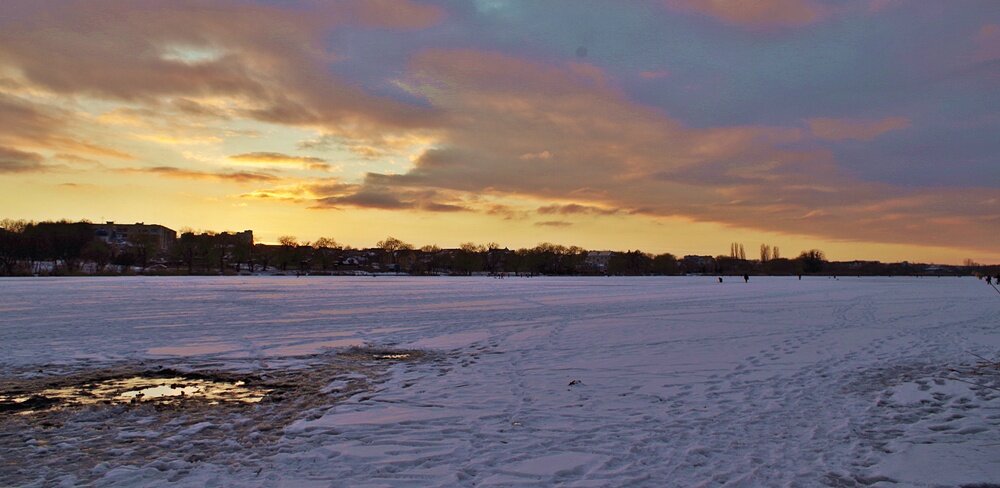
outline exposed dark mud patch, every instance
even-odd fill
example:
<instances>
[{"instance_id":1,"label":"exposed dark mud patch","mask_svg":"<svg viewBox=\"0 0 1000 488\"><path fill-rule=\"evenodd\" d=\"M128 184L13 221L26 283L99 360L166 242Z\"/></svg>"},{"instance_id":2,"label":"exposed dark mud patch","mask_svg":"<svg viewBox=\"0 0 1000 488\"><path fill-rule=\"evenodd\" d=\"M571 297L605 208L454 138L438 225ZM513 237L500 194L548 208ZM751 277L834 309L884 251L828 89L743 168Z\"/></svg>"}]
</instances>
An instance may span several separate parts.
<instances>
[{"instance_id":1,"label":"exposed dark mud patch","mask_svg":"<svg viewBox=\"0 0 1000 488\"><path fill-rule=\"evenodd\" d=\"M335 404L371 395L385 379L394 364L410 369L431 358L428 352L373 348L354 348L330 353L268 361L259 359L226 362L168 361L149 363L91 365L88 369L47 368L0 378L0 479L13 485L87 484L118 466L181 466L193 470L201 462L257 465L275 453L275 441L281 437L284 427L297 419L318 417Z\"/></svg>"}]
</instances>

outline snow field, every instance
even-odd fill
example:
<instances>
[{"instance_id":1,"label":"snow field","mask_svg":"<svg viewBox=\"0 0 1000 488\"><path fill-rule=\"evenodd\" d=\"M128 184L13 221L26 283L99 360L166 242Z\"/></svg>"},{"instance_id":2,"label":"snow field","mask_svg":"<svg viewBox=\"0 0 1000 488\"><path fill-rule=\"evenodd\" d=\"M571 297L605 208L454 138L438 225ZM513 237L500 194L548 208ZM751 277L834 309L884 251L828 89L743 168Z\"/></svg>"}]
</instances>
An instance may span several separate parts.
<instances>
[{"instance_id":1,"label":"snow field","mask_svg":"<svg viewBox=\"0 0 1000 488\"><path fill-rule=\"evenodd\" d=\"M750 283L715 283L713 277L641 278L328 278L250 277L242 278L123 278L0 280L0 376L27 376L127 361L191 361L247 370L301 366L305 355L361 343L440 351L441 360L397 364L374 390L333 405L318 405L300 413L267 445L234 443L215 456L210 443L199 444L205 459L157 464L155 448L146 459L120 464L110 458L95 476L97 486L217 485L264 486L874 486L946 486L999 482L1000 375L975 356L1000 357L1000 299L979 281L969 278L751 278ZM209 418L171 435L196 439L231 420ZM155 428L127 431L171 450ZM52 457L88 442L74 437L62 447L44 446ZM57 473L72 481L79 473Z\"/></svg>"}]
</instances>

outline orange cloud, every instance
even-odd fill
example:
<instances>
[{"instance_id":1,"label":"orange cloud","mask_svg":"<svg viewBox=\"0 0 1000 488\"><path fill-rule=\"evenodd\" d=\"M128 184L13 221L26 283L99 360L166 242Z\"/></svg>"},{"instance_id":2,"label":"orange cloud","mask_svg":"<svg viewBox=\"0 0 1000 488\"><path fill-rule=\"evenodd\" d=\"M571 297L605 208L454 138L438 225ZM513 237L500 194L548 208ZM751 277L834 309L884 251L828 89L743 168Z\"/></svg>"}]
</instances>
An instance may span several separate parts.
<instances>
[{"instance_id":1,"label":"orange cloud","mask_svg":"<svg viewBox=\"0 0 1000 488\"><path fill-rule=\"evenodd\" d=\"M275 152L253 152L251 153L246 153L229 156L229 159L240 161L272 163L285 163L302 164L325 163L325 159L314 157L293 156Z\"/></svg>"},{"instance_id":2,"label":"orange cloud","mask_svg":"<svg viewBox=\"0 0 1000 488\"><path fill-rule=\"evenodd\" d=\"M801 26L811 24L823 18L826 12L822 5L812 0L665 0L665 4L670 8L680 11L696 13L709 16L730 24L754 27L766 27Z\"/></svg>"},{"instance_id":3,"label":"orange cloud","mask_svg":"<svg viewBox=\"0 0 1000 488\"><path fill-rule=\"evenodd\" d=\"M328 209L357 208L391 210L416 210L432 212L458 212L471 210L467 203L452 192L429 189L419 189L391 187L370 184L366 185L344 184L333 178L317 183L303 183L270 189L260 190L241 195L244 198L282 200L294 202L306 202L314 209Z\"/></svg>"},{"instance_id":4,"label":"orange cloud","mask_svg":"<svg viewBox=\"0 0 1000 488\"><path fill-rule=\"evenodd\" d=\"M389 189L392 195L431 190L461 199L484 195L577 201L580 208L545 207L551 214L595 212L585 208L616 209L652 216L675 216L764 230L851 240L983 248L1000 214L997 203L969 205L962 202L987 200L989 189L914 189L861 181L840 170L831 152L821 149L787 149L788 144L803 140L802 129L750 126L691 129L658 111L636 104L592 75L571 67L536 63L495 53L466 50L431 50L414 58L408 81L414 92L426 97L438 113L446 114L435 147L424 152L405 174L369 174L362 184L336 200L414 209L418 205L400 205L385 196ZM866 138L904 126L908 121L891 118L861 125L863 131L843 121L815 123L815 132L824 137ZM872 212L886 205L896 205L894 220L871 220ZM918 224L928 218L940 223L934 230ZM483 212L503 216L503 212L464 203ZM551 154L549 158L523 156L540 154L539 147Z\"/></svg>"},{"instance_id":5,"label":"orange cloud","mask_svg":"<svg viewBox=\"0 0 1000 488\"><path fill-rule=\"evenodd\" d=\"M548 215L558 214L559 215L614 215L622 212L622 209L595 207L597 206L583 205L574 203L564 205L556 204L540 207L536 210L539 214Z\"/></svg>"},{"instance_id":6,"label":"orange cloud","mask_svg":"<svg viewBox=\"0 0 1000 488\"><path fill-rule=\"evenodd\" d=\"M21 151L14 149L0 146L0 174L11 173L42 172L49 168L43 164L44 158L39 154Z\"/></svg>"},{"instance_id":7,"label":"orange cloud","mask_svg":"<svg viewBox=\"0 0 1000 488\"><path fill-rule=\"evenodd\" d=\"M322 197L317 199L313 208L331 208L348 207L393 210L419 210L433 212L453 212L466 211L470 209L460 204L439 201L440 193L432 190L416 190L364 187L357 191L342 195Z\"/></svg>"},{"instance_id":8,"label":"orange cloud","mask_svg":"<svg viewBox=\"0 0 1000 488\"><path fill-rule=\"evenodd\" d=\"M130 173L143 173L182 179L209 180L219 180L240 183L255 183L276 181L280 178L267 173L239 172L210 172L185 169L168 166L157 166L159 167L139 168L127 168L119 171Z\"/></svg>"},{"instance_id":9,"label":"orange cloud","mask_svg":"<svg viewBox=\"0 0 1000 488\"><path fill-rule=\"evenodd\" d=\"M256 163L268 165L298 165L305 169L319 171L330 171L331 167L324 159L315 157L293 156L275 152L255 152L229 156L229 159L246 163Z\"/></svg>"},{"instance_id":10,"label":"orange cloud","mask_svg":"<svg viewBox=\"0 0 1000 488\"><path fill-rule=\"evenodd\" d=\"M890 131L904 129L910 126L910 119L903 117L888 117L878 120L866 120L823 118L814 118L807 121L812 134L818 138L829 140L845 140L852 139L868 141Z\"/></svg>"},{"instance_id":11,"label":"orange cloud","mask_svg":"<svg viewBox=\"0 0 1000 488\"><path fill-rule=\"evenodd\" d=\"M540 159L545 160L552 158L552 154L548 150L535 153L526 153L519 156L519 159L526 160Z\"/></svg>"},{"instance_id":12,"label":"orange cloud","mask_svg":"<svg viewBox=\"0 0 1000 488\"><path fill-rule=\"evenodd\" d=\"M508 205L498 204L489 204L481 211L487 215L498 216L506 220L519 220L528 218L529 214L527 211L517 209Z\"/></svg>"},{"instance_id":13,"label":"orange cloud","mask_svg":"<svg viewBox=\"0 0 1000 488\"><path fill-rule=\"evenodd\" d=\"M64 3L55 8L26 0L10 0L4 4L6 15L0 19L0 67L22 75L24 85L57 94L78 95L156 107L171 105L194 116L220 116L218 111L191 101L200 97L217 97L227 100L233 109L223 115L236 115L276 123L325 127L329 133L357 135L427 126L435 116L426 109L372 95L332 74L328 66L337 60L324 43L330 30L352 23L389 28L422 28L437 22L443 14L437 7L427 7L407 0L383 1L308 2L293 10L226 0L207 5L189 0L161 3L155 8L144 8L128 0L97 0L81 3Z\"/></svg>"},{"instance_id":14,"label":"orange cloud","mask_svg":"<svg viewBox=\"0 0 1000 488\"><path fill-rule=\"evenodd\" d=\"M61 153L57 153L54 157L61 160L74 164L85 166L94 167L102 167L101 163L93 159L83 157L73 154Z\"/></svg>"},{"instance_id":15,"label":"orange cloud","mask_svg":"<svg viewBox=\"0 0 1000 488\"><path fill-rule=\"evenodd\" d=\"M73 124L78 122L76 116L68 111L32 102L0 92L0 144L21 148L43 149L85 153L91 155L111 157L121 159L133 159L132 154L95 143L82 140L77 136L71 134L74 129Z\"/></svg>"}]
</instances>

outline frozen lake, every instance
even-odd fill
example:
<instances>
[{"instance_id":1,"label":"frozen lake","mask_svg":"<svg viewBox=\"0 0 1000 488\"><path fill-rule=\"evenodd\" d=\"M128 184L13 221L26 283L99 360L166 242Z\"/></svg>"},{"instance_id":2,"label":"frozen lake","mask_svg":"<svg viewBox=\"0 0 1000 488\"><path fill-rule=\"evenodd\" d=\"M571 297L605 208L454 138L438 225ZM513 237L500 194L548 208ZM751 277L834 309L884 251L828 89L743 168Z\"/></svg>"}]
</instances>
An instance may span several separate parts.
<instances>
[{"instance_id":1,"label":"frozen lake","mask_svg":"<svg viewBox=\"0 0 1000 488\"><path fill-rule=\"evenodd\" d=\"M208 443L199 457L161 457L193 446L178 434L166 438L157 428L118 424L122 436L143 441L123 443L119 449L149 451L122 463L112 459L90 470L37 469L0 463L0 480L16 475L22 484L94 482L98 487L166 484L258 486L718 486L932 486L1000 482L1000 367L982 362L1000 357L1000 295L974 278L900 278L752 277L748 284L730 277L721 285L712 277L640 278L560 278L264 277L0 279L0 377L131 363L207 361L264 367L295 363L308 355L360 345L421 349L441 353L438 361L394 366L374 390L341 403L305 409L266 443L234 440L214 453ZM32 444L24 432L0 429L0 450L52 460L87 445L87 438L67 435L61 442ZM192 435L239 420L222 414L183 431Z\"/></svg>"}]
</instances>

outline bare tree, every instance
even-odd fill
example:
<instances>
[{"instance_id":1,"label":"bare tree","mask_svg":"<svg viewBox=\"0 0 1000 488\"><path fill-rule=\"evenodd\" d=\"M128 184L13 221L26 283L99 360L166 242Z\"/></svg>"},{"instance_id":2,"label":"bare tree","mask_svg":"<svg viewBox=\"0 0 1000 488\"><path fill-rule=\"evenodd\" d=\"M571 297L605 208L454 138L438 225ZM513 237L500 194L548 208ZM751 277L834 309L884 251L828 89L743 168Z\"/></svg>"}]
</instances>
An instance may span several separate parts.
<instances>
[{"instance_id":1,"label":"bare tree","mask_svg":"<svg viewBox=\"0 0 1000 488\"><path fill-rule=\"evenodd\" d=\"M806 273L816 273L822 271L826 263L825 255L822 250L812 249L807 251L803 251L797 259L801 262L803 269Z\"/></svg>"},{"instance_id":2,"label":"bare tree","mask_svg":"<svg viewBox=\"0 0 1000 488\"><path fill-rule=\"evenodd\" d=\"M399 239L390 236L385 239L376 243L376 247L384 250L388 258L389 262L388 264L395 265L396 264L396 255L401 251L409 251L413 249L413 246Z\"/></svg>"},{"instance_id":3,"label":"bare tree","mask_svg":"<svg viewBox=\"0 0 1000 488\"><path fill-rule=\"evenodd\" d=\"M485 246L478 245L472 242L467 242L465 243L461 243L459 247L461 250L470 253L479 253L485 251Z\"/></svg>"},{"instance_id":4,"label":"bare tree","mask_svg":"<svg viewBox=\"0 0 1000 488\"><path fill-rule=\"evenodd\" d=\"M294 262L297 254L298 242L296 237L287 235L285 236L280 236L278 240L282 247L280 252L277 255L278 261L282 271L286 271L289 263Z\"/></svg>"},{"instance_id":5,"label":"bare tree","mask_svg":"<svg viewBox=\"0 0 1000 488\"><path fill-rule=\"evenodd\" d=\"M746 255L744 247L742 243L732 242L730 248L730 257L734 259L744 260L746 259Z\"/></svg>"},{"instance_id":6,"label":"bare tree","mask_svg":"<svg viewBox=\"0 0 1000 488\"><path fill-rule=\"evenodd\" d=\"M390 236L385 239L376 243L376 247L382 249L387 252L392 253L402 250L412 250L413 246L399 239Z\"/></svg>"},{"instance_id":7,"label":"bare tree","mask_svg":"<svg viewBox=\"0 0 1000 488\"><path fill-rule=\"evenodd\" d=\"M26 220L5 219L1 219L0 222L0 228L8 231L20 234L24 232L29 225L34 223Z\"/></svg>"},{"instance_id":8,"label":"bare tree","mask_svg":"<svg viewBox=\"0 0 1000 488\"><path fill-rule=\"evenodd\" d=\"M760 262L765 263L771 259L772 255L772 251L770 246L766 244L761 244L760 249Z\"/></svg>"},{"instance_id":9,"label":"bare tree","mask_svg":"<svg viewBox=\"0 0 1000 488\"><path fill-rule=\"evenodd\" d=\"M333 238L321 237L311 244L315 248L321 248L336 249L341 247Z\"/></svg>"}]
</instances>

